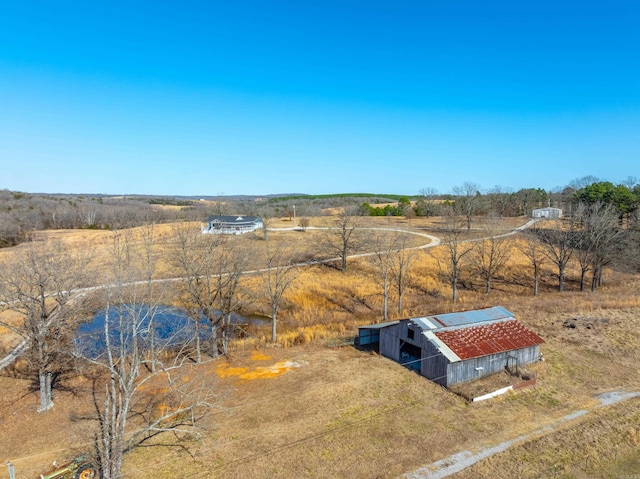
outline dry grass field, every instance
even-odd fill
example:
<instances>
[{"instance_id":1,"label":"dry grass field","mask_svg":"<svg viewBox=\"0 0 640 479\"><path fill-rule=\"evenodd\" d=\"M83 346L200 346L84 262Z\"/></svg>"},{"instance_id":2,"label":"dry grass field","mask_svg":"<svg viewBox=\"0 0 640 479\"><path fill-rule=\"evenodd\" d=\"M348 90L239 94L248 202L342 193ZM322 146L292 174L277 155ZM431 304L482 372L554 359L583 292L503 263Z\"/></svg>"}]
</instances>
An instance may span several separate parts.
<instances>
[{"instance_id":1,"label":"dry grass field","mask_svg":"<svg viewBox=\"0 0 640 479\"><path fill-rule=\"evenodd\" d=\"M607 270L604 286L594 293L579 293L575 268L568 272L567 292L557 293L552 267L545 266L539 297L533 297L529 270L524 257L514 249L509 264L496 281L488 297L478 279L466 274L458 304L451 303L449 288L441 281L437 264L442 248L417 251L402 314L396 314L394 296L390 303L391 317L407 317L502 304L547 341L541 348L546 360L531 367L537 376L537 385L485 402L472 404L385 358L347 346L334 347L338 339L355 335L357 325L380 321L382 299L373 268L366 258L351 260L346 274L326 265L303 266L296 282L286 296L280 315L278 345L269 344L267 331L256 327L249 337L235 343L229 357L191 366L183 379L216 391L216 402L201 425L201 434L187 443L188 450L150 447L137 450L126 458L125 477L262 478L327 477L394 478L463 450L476 450L540 429L577 410L597 407L596 393L640 388L640 276ZM635 398L597 411L483 461L452 477L462 478L599 478L632 477L640 471L640 399ZM0 380L0 461L13 461L19 478L32 478L48 469L51 460L62 461L90 448L93 423L82 418L91 414L90 383L81 377L68 382L64 390L56 391L54 409L36 414L37 396L29 382L4 375ZM91 248L97 257L107 261L110 231L103 231L46 232L74 248ZM321 232L312 231L272 233L272 241L290 244L303 257ZM438 220L372 218L370 225L412 228L438 235ZM160 256L171 250L171 226L154 227ZM236 239L249 242L259 251L264 241L249 236ZM158 269L158 277L174 277L169 263ZM266 304L255 303L248 312L265 315ZM312 218L313 227L331 224L328 218ZM522 217L504 224L505 230L523 224ZM130 232L138 241L143 235L141 228ZM429 240L412 235L419 245Z\"/></svg>"}]
</instances>

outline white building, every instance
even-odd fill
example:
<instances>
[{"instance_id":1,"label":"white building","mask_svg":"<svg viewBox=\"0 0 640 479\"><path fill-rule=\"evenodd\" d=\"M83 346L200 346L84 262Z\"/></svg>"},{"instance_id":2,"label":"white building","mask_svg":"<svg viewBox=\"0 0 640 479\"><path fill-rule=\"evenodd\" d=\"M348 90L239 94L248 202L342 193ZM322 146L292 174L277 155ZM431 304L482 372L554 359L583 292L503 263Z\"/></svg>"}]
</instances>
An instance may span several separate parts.
<instances>
[{"instance_id":1,"label":"white building","mask_svg":"<svg viewBox=\"0 0 640 479\"><path fill-rule=\"evenodd\" d=\"M532 211L532 218L536 218L557 219L562 217L562 209L558 208L548 207L543 208L539 208Z\"/></svg>"},{"instance_id":2,"label":"white building","mask_svg":"<svg viewBox=\"0 0 640 479\"><path fill-rule=\"evenodd\" d=\"M261 217L245 216L230 216L212 215L203 223L201 228L203 234L241 234L253 232L264 227Z\"/></svg>"}]
</instances>

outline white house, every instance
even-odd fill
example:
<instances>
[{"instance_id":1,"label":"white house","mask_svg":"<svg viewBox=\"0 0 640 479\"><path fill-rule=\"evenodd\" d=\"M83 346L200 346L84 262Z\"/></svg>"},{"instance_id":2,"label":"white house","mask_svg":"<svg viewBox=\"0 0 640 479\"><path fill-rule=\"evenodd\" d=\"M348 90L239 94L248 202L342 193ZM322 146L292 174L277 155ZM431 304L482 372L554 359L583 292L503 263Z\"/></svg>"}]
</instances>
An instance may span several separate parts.
<instances>
[{"instance_id":1,"label":"white house","mask_svg":"<svg viewBox=\"0 0 640 479\"><path fill-rule=\"evenodd\" d=\"M532 211L532 218L536 218L557 219L562 217L562 209L558 208L548 207L543 208L539 208Z\"/></svg>"},{"instance_id":2,"label":"white house","mask_svg":"<svg viewBox=\"0 0 640 479\"><path fill-rule=\"evenodd\" d=\"M261 218L252 216L230 216L212 215L203 223L201 228L203 234L241 234L253 232L259 229L263 228L263 223Z\"/></svg>"}]
</instances>

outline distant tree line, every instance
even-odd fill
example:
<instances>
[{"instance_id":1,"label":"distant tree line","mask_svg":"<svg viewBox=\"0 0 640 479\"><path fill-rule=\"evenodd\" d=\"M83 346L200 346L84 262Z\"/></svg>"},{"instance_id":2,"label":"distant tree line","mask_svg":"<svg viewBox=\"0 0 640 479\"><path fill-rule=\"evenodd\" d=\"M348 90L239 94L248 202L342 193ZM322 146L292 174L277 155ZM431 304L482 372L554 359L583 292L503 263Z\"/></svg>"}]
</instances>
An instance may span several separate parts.
<instances>
[{"instance_id":1,"label":"distant tree line","mask_svg":"<svg viewBox=\"0 0 640 479\"><path fill-rule=\"evenodd\" d=\"M473 216L485 216L490 214L505 217L530 216L533 209L552 206L566 210L570 215L580 204L587 205L601 204L611 206L619 216L620 220L630 224L637 222L640 209L640 182L634 177L630 177L623 183L617 185L607 181L602 181L590 175L573 181L566 187L552 191L547 191L541 188L525 188L514 192L510 188L497 186L485 191L477 184L468 181L454 188L452 193L441 194L434 188L425 188L420 191L420 196L414 201L410 201L409 197L399 197L396 204L388 203L383 206L376 206L367 202L361 203L362 214L370 216L406 216L410 214L420 217L445 216L452 206L467 219L469 228Z\"/></svg>"},{"instance_id":2,"label":"distant tree line","mask_svg":"<svg viewBox=\"0 0 640 479\"><path fill-rule=\"evenodd\" d=\"M198 202L138 197L83 196L75 195L66 196L37 194L0 190L0 247L9 247L30 240L34 232L47 229L118 229L139 226L152 222L157 223L172 221L179 219L201 219L209 214ZM160 209L151 205L167 204L183 206L179 209Z\"/></svg>"},{"instance_id":3,"label":"distant tree line","mask_svg":"<svg viewBox=\"0 0 640 479\"><path fill-rule=\"evenodd\" d=\"M46 229L115 229L180 220L202 220L211 214L234 214L292 218L295 212L299 218L335 214L335 208L357 207L363 216L416 216L421 217L444 216L452 206L467 219L467 228L471 228L471 219L476 216L496 215L500 217L528 216L534 208L549 206L559 207L570 215L580 204L592 205L596 203L612 206L622 222L630 226L637 223L640 209L640 182L632 176L619 185L590 176L571 181L568 186L549 191L539 188L526 188L515 191L507 187L496 186L487 190L472 182L466 182L453 189L452 193L440 193L434 188L423 188L418 196L378 195L361 193L337 195L292 195L287 197L226 199L222 197L212 206L208 203L172 197L152 197L134 196L128 197L31 194L0 189L0 247L12 246L30 239L35 231ZM157 205L173 205L179 208L158 208Z\"/></svg>"}]
</instances>

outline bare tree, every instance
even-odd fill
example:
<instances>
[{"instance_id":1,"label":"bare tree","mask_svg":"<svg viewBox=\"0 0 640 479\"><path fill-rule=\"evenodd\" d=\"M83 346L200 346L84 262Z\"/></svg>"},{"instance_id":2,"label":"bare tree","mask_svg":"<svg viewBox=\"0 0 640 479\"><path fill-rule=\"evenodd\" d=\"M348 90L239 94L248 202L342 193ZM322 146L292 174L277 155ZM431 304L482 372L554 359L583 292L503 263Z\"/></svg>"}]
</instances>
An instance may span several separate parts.
<instances>
[{"instance_id":1,"label":"bare tree","mask_svg":"<svg viewBox=\"0 0 640 479\"><path fill-rule=\"evenodd\" d=\"M68 343L72 328L77 318L78 303L71 304L78 289L86 284L89 256L81 252L71 252L58 242L47 242L43 244L31 244L5 260L3 266L3 274L0 280L0 309L11 310L19 315L16 321L0 321L0 325L5 327L17 335L21 341L9 355L9 359L15 359L18 354L24 354L38 379L40 398L39 412L53 408L53 386L56 375L60 372L60 362L68 348ZM4 364L10 364L8 359Z\"/></svg>"},{"instance_id":2,"label":"bare tree","mask_svg":"<svg viewBox=\"0 0 640 479\"><path fill-rule=\"evenodd\" d=\"M221 333L218 337L218 351L224 355L228 354L228 348L232 332L235 327L232 322L233 316L239 312L243 307L255 300L255 294L241 285L241 278L248 268L249 261L252 256L244 237L230 236L224 236L216 276L216 288L218 292L218 306L221 328Z\"/></svg>"},{"instance_id":3,"label":"bare tree","mask_svg":"<svg viewBox=\"0 0 640 479\"><path fill-rule=\"evenodd\" d=\"M595 245L593 241L592 232L588 229L587 225L590 221L589 214L589 208L585 203L580 203L575 210L575 215L581 227L576 232L574 239L574 247L576 251L576 255L580 268L580 291L584 291L586 286L586 281L587 273L592 266L595 253L594 248Z\"/></svg>"},{"instance_id":4,"label":"bare tree","mask_svg":"<svg viewBox=\"0 0 640 479\"><path fill-rule=\"evenodd\" d=\"M397 293L397 312L400 317L403 313L403 298L407 283L409 272L415 260L418 249L413 248L408 244L408 235L401 235L398 239L391 266L391 274L392 280L395 284Z\"/></svg>"},{"instance_id":5,"label":"bare tree","mask_svg":"<svg viewBox=\"0 0 640 479\"><path fill-rule=\"evenodd\" d=\"M512 197L514 192L511 188L496 185L488 192L491 208L495 214L501 217L507 216L513 209L513 201Z\"/></svg>"},{"instance_id":6,"label":"bare tree","mask_svg":"<svg viewBox=\"0 0 640 479\"><path fill-rule=\"evenodd\" d=\"M528 258L533 270L533 278L534 282L533 289L534 296L537 296L539 291L539 284L542 267L546 258L545 249L539 238L537 223L535 223L531 229L531 232L526 232L521 235L522 242L520 245L520 251Z\"/></svg>"},{"instance_id":7,"label":"bare tree","mask_svg":"<svg viewBox=\"0 0 640 479\"><path fill-rule=\"evenodd\" d=\"M262 276L265 292L270 304L272 327L272 333L271 340L275 343L277 339L277 317L282 300L284 295L298 275L298 270L291 252L280 248L272 249L267 238L265 236L266 262L266 271Z\"/></svg>"},{"instance_id":8,"label":"bare tree","mask_svg":"<svg viewBox=\"0 0 640 479\"><path fill-rule=\"evenodd\" d=\"M309 218L305 217L301 217L299 221L299 226L302 231L306 231L309 226L310 226L310 222Z\"/></svg>"},{"instance_id":9,"label":"bare tree","mask_svg":"<svg viewBox=\"0 0 640 479\"><path fill-rule=\"evenodd\" d=\"M446 260L437 259L441 273L452 289L452 299L455 303L458 299L458 286L461 274L466 262L474 248L474 243L464 239L464 234L465 218L457 214L453 209L449 209L445 218L445 224L441 230L442 238L442 243L447 253Z\"/></svg>"},{"instance_id":10,"label":"bare tree","mask_svg":"<svg viewBox=\"0 0 640 479\"><path fill-rule=\"evenodd\" d=\"M592 175L588 175L583 177L575 179L570 182L568 186L575 190L579 190L585 187L594 183L597 183L601 181L599 178Z\"/></svg>"},{"instance_id":11,"label":"bare tree","mask_svg":"<svg viewBox=\"0 0 640 479\"><path fill-rule=\"evenodd\" d=\"M222 319L219 308L219 298L220 292L218 288L220 271L220 257L222 253L222 235L216 235L202 234L199 227L189 223L177 223L173 229L174 246L172 254L172 261L182 277L182 281L178 283L181 301L184 306L189 312L196 327L195 337L197 361L201 361L200 335L198 329L201 319L205 318L208 322L211 329L211 344L210 353L212 357L217 357L219 353L217 345Z\"/></svg>"},{"instance_id":12,"label":"bare tree","mask_svg":"<svg viewBox=\"0 0 640 479\"><path fill-rule=\"evenodd\" d=\"M346 273L348 256L362 245L363 239L359 233L362 227L362 217L357 214L357 208L349 207L345 207L338 216L333 227L327 230L326 234L322 236L322 247L330 254L335 254L339 256L341 261L341 271Z\"/></svg>"},{"instance_id":13,"label":"bare tree","mask_svg":"<svg viewBox=\"0 0 640 479\"><path fill-rule=\"evenodd\" d=\"M436 201L438 193L437 189L430 187L426 187L420 190L421 199L420 197L416 203L416 208L420 216L424 216L427 217L436 215L438 209L438 205Z\"/></svg>"},{"instance_id":14,"label":"bare tree","mask_svg":"<svg viewBox=\"0 0 640 479\"><path fill-rule=\"evenodd\" d=\"M545 248L545 252L549 260L557 267L558 273L558 291L564 291L565 271L567 266L573 254L573 248L575 244L576 232L576 224L572 218L560 219L546 220L545 225L551 228L539 229L538 232L539 236Z\"/></svg>"},{"instance_id":15,"label":"bare tree","mask_svg":"<svg viewBox=\"0 0 640 479\"><path fill-rule=\"evenodd\" d=\"M162 297L148 273L154 269L150 262L155 262L152 243L144 241L142 255L133 248L131 238L117 231L114 238L108 287L104 291L104 313L103 330L89 342L87 337L78 338L78 354L99 370L94 383L94 404L98 423L94 441L101 477L108 479L121 478L124 455L142 444L153 445L153 438L170 430L178 443L185 438L181 435L193 434L200 409L208 405L209 391L199 389L181 378L180 371L185 364L183 355L169 353L170 349L182 347L174 335L163 337L156 335L154 317ZM152 384L164 392L150 391ZM149 344L153 336L153 347Z\"/></svg>"},{"instance_id":16,"label":"bare tree","mask_svg":"<svg viewBox=\"0 0 640 479\"><path fill-rule=\"evenodd\" d=\"M368 257L375 269L378 280L382 289L383 305L383 321L388 321L388 302L394 257L394 253L396 249L397 234L389 231L372 231L371 244L373 248L373 253Z\"/></svg>"},{"instance_id":17,"label":"bare tree","mask_svg":"<svg viewBox=\"0 0 640 479\"><path fill-rule=\"evenodd\" d=\"M481 198L480 186L472 182L465 182L463 185L454 187L453 190L454 194L458 196L455 202L455 206L458 211L465 216L466 222L467 230L471 230L471 224L473 216L479 214Z\"/></svg>"},{"instance_id":18,"label":"bare tree","mask_svg":"<svg viewBox=\"0 0 640 479\"><path fill-rule=\"evenodd\" d=\"M473 256L478 273L485 283L485 292L487 295L491 293L492 280L505 265L509 258L511 250L511 237L503 234L499 227L499 219L494 216L490 216L484 221L483 230L487 238L476 243Z\"/></svg>"},{"instance_id":19,"label":"bare tree","mask_svg":"<svg viewBox=\"0 0 640 479\"><path fill-rule=\"evenodd\" d=\"M580 227L576 234L576 243L577 254L581 267L581 276L580 287L582 292L586 287L586 274L588 270L592 270L591 290L595 291L602 281L602 273L605 266L610 263L613 255L621 245L624 234L623 230L619 227L618 215L613 206L597 202L589 206L580 204L577 209Z\"/></svg>"}]
</instances>

